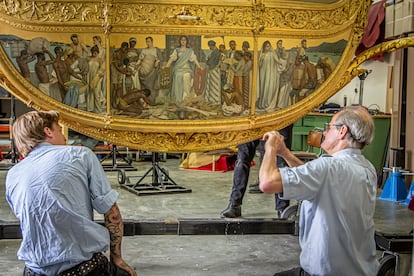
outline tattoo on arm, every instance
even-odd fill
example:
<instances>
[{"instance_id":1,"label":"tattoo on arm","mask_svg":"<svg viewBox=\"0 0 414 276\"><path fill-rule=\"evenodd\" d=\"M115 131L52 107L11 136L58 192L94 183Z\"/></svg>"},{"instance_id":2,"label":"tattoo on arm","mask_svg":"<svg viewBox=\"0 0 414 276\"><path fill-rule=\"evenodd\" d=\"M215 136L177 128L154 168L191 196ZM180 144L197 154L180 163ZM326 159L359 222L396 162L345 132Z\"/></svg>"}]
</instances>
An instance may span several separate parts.
<instances>
[{"instance_id":1,"label":"tattoo on arm","mask_svg":"<svg viewBox=\"0 0 414 276\"><path fill-rule=\"evenodd\" d=\"M123 232L123 221L117 204L115 203L110 209L104 216L105 226L108 230L110 235L110 255L111 261L114 259L122 258L121 253L121 247Z\"/></svg>"}]
</instances>

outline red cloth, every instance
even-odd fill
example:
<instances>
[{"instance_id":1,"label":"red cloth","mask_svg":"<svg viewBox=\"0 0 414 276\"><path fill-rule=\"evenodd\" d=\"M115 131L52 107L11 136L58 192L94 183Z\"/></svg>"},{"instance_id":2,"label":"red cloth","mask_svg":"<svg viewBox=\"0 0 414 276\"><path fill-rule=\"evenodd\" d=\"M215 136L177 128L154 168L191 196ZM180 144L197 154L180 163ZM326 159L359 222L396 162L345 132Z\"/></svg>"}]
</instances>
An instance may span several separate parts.
<instances>
[{"instance_id":1,"label":"red cloth","mask_svg":"<svg viewBox=\"0 0 414 276\"><path fill-rule=\"evenodd\" d=\"M414 211L414 196L412 196L408 206L408 210L409 209L413 211Z\"/></svg>"},{"instance_id":2,"label":"red cloth","mask_svg":"<svg viewBox=\"0 0 414 276\"><path fill-rule=\"evenodd\" d=\"M206 85L207 69L201 69L197 67L194 72L194 84L193 84L196 94L199 95L204 91Z\"/></svg>"},{"instance_id":3,"label":"red cloth","mask_svg":"<svg viewBox=\"0 0 414 276\"><path fill-rule=\"evenodd\" d=\"M237 155L221 155L219 159L214 163L214 171L217 172L228 172L226 171L234 170L236 159L237 159ZM187 168L190 170L202 170L213 171L213 165L212 163L207 165L196 168ZM251 167L255 165L254 161L251 162Z\"/></svg>"},{"instance_id":4,"label":"red cloth","mask_svg":"<svg viewBox=\"0 0 414 276\"><path fill-rule=\"evenodd\" d=\"M371 5L369 10L368 17L368 23L364 31L364 33L359 45L354 55L358 55L364 51L372 47L385 41L384 36L385 38L385 21L384 23L385 15L385 6L386 0L382 0ZM373 57L374 60L383 61L383 52Z\"/></svg>"}]
</instances>

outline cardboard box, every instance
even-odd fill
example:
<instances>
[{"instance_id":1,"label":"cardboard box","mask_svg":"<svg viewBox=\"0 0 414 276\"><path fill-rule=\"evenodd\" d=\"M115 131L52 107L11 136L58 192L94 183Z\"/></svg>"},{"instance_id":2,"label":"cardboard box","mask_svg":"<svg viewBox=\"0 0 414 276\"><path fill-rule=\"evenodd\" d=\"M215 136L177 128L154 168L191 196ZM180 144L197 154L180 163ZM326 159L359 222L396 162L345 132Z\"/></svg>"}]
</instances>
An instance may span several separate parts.
<instances>
[{"instance_id":1,"label":"cardboard box","mask_svg":"<svg viewBox=\"0 0 414 276\"><path fill-rule=\"evenodd\" d=\"M385 37L386 39L391 38L394 36L394 5L390 5L386 7L385 22Z\"/></svg>"},{"instance_id":2,"label":"cardboard box","mask_svg":"<svg viewBox=\"0 0 414 276\"><path fill-rule=\"evenodd\" d=\"M403 8L403 33L407 33L412 32L414 31L414 0L406 0L402 3L404 3Z\"/></svg>"},{"instance_id":3,"label":"cardboard box","mask_svg":"<svg viewBox=\"0 0 414 276\"><path fill-rule=\"evenodd\" d=\"M397 2L394 6L394 36L398 36L402 34L403 33L404 25L404 10L403 12L404 7L404 3L402 2L398 3Z\"/></svg>"}]
</instances>

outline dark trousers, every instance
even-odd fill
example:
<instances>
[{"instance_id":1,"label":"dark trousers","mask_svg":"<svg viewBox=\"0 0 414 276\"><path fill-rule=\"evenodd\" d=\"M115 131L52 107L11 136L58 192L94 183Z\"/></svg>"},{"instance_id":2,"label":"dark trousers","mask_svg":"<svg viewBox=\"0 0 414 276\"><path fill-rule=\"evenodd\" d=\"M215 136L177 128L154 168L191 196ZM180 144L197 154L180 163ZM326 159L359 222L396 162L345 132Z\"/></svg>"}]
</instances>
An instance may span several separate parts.
<instances>
[{"instance_id":1,"label":"dark trousers","mask_svg":"<svg viewBox=\"0 0 414 276\"><path fill-rule=\"evenodd\" d=\"M250 165L255 155L257 148L260 152L260 157L259 161L260 165L262 161L264 152L264 140L258 139L253 141L245 143L238 146L238 151L237 158L234 171L233 182L232 190L230 198L230 204L234 206L242 205L243 198L247 187L250 171ZM285 138L286 147L290 148L292 139L292 125L290 125L279 131ZM278 211L283 211L289 204L289 200L283 200L279 198L279 194L275 194L275 209ZM278 167L286 166L285 162L282 158L278 157L277 160Z\"/></svg>"},{"instance_id":2,"label":"dark trousers","mask_svg":"<svg viewBox=\"0 0 414 276\"><path fill-rule=\"evenodd\" d=\"M285 271L279 272L274 274L274 276L311 276L311 274L310 274L305 271L300 267L298 267Z\"/></svg>"}]
</instances>

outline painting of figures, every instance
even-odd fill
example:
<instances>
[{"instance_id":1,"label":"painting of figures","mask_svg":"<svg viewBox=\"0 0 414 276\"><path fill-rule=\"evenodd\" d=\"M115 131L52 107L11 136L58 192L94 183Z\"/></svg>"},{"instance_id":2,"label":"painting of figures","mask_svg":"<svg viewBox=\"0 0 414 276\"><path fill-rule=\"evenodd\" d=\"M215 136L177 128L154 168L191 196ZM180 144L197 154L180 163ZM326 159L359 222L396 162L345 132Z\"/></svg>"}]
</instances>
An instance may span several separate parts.
<instances>
[{"instance_id":1,"label":"painting of figures","mask_svg":"<svg viewBox=\"0 0 414 276\"><path fill-rule=\"evenodd\" d=\"M71 107L98 114L108 114L121 117L157 120L205 120L227 118L247 117L254 113L259 115L274 112L297 103L316 91L321 84L331 75L340 59L347 42L343 40L328 43L304 38L299 40L287 39L261 38L258 49L252 49L253 39L249 37L240 38L219 36L187 35L159 35L143 34L118 37L111 40L109 46L104 44L101 35L68 34L65 41L50 41L46 38L39 37L27 40L11 35L1 35L0 41L9 58L24 78L48 96ZM252 78L256 69L256 79Z\"/></svg>"}]
</instances>

